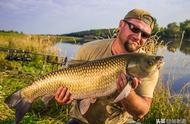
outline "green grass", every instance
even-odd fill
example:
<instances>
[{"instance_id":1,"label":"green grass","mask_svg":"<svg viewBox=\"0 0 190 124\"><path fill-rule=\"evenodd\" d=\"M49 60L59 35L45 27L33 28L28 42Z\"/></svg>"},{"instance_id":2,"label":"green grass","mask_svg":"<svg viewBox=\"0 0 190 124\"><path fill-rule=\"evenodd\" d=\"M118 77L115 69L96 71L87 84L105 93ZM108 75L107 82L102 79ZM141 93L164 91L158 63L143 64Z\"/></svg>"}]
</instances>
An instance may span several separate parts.
<instances>
[{"instance_id":1,"label":"green grass","mask_svg":"<svg viewBox=\"0 0 190 124\"><path fill-rule=\"evenodd\" d=\"M24 34L13 32L0 32L0 46L4 48L12 48L17 49L30 50L28 51L43 53L54 54L54 55L58 53L58 49L57 49L54 47L53 47L55 43L60 42L73 42L73 43L77 40L79 40L79 38L71 37L67 36L53 35L36 35Z\"/></svg>"},{"instance_id":2,"label":"green grass","mask_svg":"<svg viewBox=\"0 0 190 124\"><path fill-rule=\"evenodd\" d=\"M34 56L34 61L27 63L18 62L12 61L8 61L4 59L6 55L5 53L0 53L0 123L7 124L13 124L15 117L15 112L9 108L4 102L5 98L13 92L24 87L29 84L34 80L45 73L52 71L52 65L47 63L43 63L43 58L39 56ZM146 124L151 124L156 123L156 119L162 119L160 118L171 119L186 119L188 124L190 121L190 103L183 103L181 97L177 96L170 96L170 92L164 87L162 82L159 82L155 90L154 94L153 103L149 113L140 121ZM45 107L40 99L35 101L32 107L31 111L28 112L22 121L23 124L46 124L63 123L69 119L69 112L70 106L66 106L58 105L53 99L50 103L51 106ZM22 34L9 34L3 33L5 34L0 33L0 46L1 44L5 47L28 49L33 50L37 52L44 52L44 49L48 49L52 47L53 44L52 41L46 42L48 41L35 37L30 37L28 41L26 40L20 40L24 37L27 38ZM56 54L56 52L52 50L52 54ZM2 40L2 36L4 37L4 41ZM151 51L155 51L152 48Z\"/></svg>"},{"instance_id":3,"label":"green grass","mask_svg":"<svg viewBox=\"0 0 190 124\"><path fill-rule=\"evenodd\" d=\"M15 115L15 111L11 110L4 102L5 98L9 95L15 91L24 87L30 84L34 80L45 73L51 72L53 67L51 64L44 62L43 56L33 55L33 60L30 62L9 61L5 59L7 53L0 52L0 123L6 124L10 124L14 123ZM0 46L6 48L14 48L19 49L30 50L33 52L46 54L51 55L57 55L57 49L52 46L58 41L70 40L71 42L73 39L72 37L58 36L35 35L20 34L13 32L0 32ZM68 114L70 106L64 106L58 105L53 99L50 103L50 107L45 107L41 100L37 100L35 103L34 101L31 111L27 113L21 123L28 124L28 123L46 124L62 123L69 118Z\"/></svg>"},{"instance_id":4,"label":"green grass","mask_svg":"<svg viewBox=\"0 0 190 124\"><path fill-rule=\"evenodd\" d=\"M32 63L26 64L23 67L21 62L12 62L2 59L6 55L0 54L1 56L0 63L4 65L5 66L1 66L0 73L0 78L1 76L0 83L0 123L4 123L11 124L14 122L14 111L8 108L4 103L4 99L14 91L19 89L29 84L34 80L38 78L41 75L50 71L51 71L51 65L45 65L45 67L43 67L43 63L42 62L37 60ZM162 119L160 118L171 119L186 119L189 124L190 116L190 112L189 103L183 103L181 97L175 96L177 97L171 97L169 91L164 87L163 87L161 81L156 88L154 95L153 102L150 112L140 121L146 124L152 124L156 122L156 119ZM26 115L22 121L22 123L27 124L29 123L34 124L45 124L62 123L67 120L69 119L69 112L70 106L64 106L58 105L53 99L50 103L50 105L47 109L44 105L41 100L36 100L38 101L35 101L31 110Z\"/></svg>"},{"instance_id":5,"label":"green grass","mask_svg":"<svg viewBox=\"0 0 190 124\"><path fill-rule=\"evenodd\" d=\"M144 119L142 119L142 122L146 124L151 124L156 123L156 119L186 119L187 123L190 123L190 103L185 103L183 102L183 98L179 96L170 96L170 94L168 90L160 83L159 83L155 90L154 95L152 106L149 113L146 115Z\"/></svg>"},{"instance_id":6,"label":"green grass","mask_svg":"<svg viewBox=\"0 0 190 124\"><path fill-rule=\"evenodd\" d=\"M10 124L13 122L15 114L13 110L9 109L7 105L4 102L5 98L12 93L12 92L22 88L30 84L31 84L32 81L36 79L41 75L50 71L52 71L52 66L48 64L43 69L43 63L39 60L42 58L39 58L33 62L28 64L22 65L22 63L20 62L11 62L3 59L6 55L0 54L1 55L0 59L0 63L5 66L1 66L0 73L0 78L1 76L0 83L0 123L5 123ZM58 105L53 99L50 103L50 107L45 107L41 100L38 100L33 103L32 109L31 111L27 113L22 122L26 124L31 123L37 123L41 124L48 123L46 124L55 123L63 123L64 121L69 119L69 118L68 114L70 106L64 106Z\"/></svg>"}]
</instances>

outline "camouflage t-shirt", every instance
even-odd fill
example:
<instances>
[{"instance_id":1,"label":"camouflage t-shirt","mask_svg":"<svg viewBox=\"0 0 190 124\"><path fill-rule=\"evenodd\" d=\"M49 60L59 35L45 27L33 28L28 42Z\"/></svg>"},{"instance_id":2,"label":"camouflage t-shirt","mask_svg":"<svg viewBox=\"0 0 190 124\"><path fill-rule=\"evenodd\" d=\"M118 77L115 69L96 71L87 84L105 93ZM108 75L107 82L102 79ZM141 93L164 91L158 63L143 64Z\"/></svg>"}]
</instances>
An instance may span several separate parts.
<instances>
[{"instance_id":1,"label":"camouflage t-shirt","mask_svg":"<svg viewBox=\"0 0 190 124\"><path fill-rule=\"evenodd\" d=\"M98 98L94 104L91 104L89 110L83 115L82 116L80 112L78 106L80 102L79 100L73 102L72 104L73 106L70 112L70 116L74 118L78 119L85 123L96 124L105 124L103 123L110 124L122 124L132 119L132 116L126 112L122 106L118 103L113 105L110 101L109 97L101 97L103 98ZM81 46L75 57L76 60L93 60L107 57L112 56L111 49L114 39L107 39L105 40L99 40L87 43ZM150 76L143 79L142 78L142 83L135 89L136 93L142 96L153 98L153 92L157 82L158 78L158 72L154 73L156 74ZM137 51L140 52L144 52L141 50Z\"/></svg>"}]
</instances>

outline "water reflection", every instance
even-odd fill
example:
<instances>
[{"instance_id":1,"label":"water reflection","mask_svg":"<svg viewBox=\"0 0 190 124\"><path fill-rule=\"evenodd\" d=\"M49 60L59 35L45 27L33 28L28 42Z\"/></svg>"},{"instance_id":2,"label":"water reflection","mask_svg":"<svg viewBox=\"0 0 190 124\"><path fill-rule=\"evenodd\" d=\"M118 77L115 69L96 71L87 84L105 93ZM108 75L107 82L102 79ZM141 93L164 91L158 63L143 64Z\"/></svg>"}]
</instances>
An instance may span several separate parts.
<instances>
[{"instance_id":1,"label":"water reflection","mask_svg":"<svg viewBox=\"0 0 190 124\"><path fill-rule=\"evenodd\" d=\"M166 40L168 41L164 43L168 45L167 46L168 51L174 52L178 49L180 49L180 51L186 54L190 55L190 40L182 40L182 41L179 39L169 39L171 40Z\"/></svg>"},{"instance_id":2,"label":"water reflection","mask_svg":"<svg viewBox=\"0 0 190 124\"><path fill-rule=\"evenodd\" d=\"M175 53L174 51L170 51L165 47L158 49L158 55L162 55L164 56L164 60L165 62L164 66L161 71L161 78L166 86L169 86L169 89L171 89L171 93L174 94L179 93L184 85L187 83L190 83L190 56L182 52L178 49L176 49Z\"/></svg>"},{"instance_id":3,"label":"water reflection","mask_svg":"<svg viewBox=\"0 0 190 124\"><path fill-rule=\"evenodd\" d=\"M190 85L189 87L190 81L190 41L188 40L181 41L180 39L170 39L172 40L168 40L164 47L158 49L158 54L162 54L164 57L166 62L163 69L161 73L164 85L165 83L167 87L168 85L170 90L172 94L176 94L180 93L189 94L190 90Z\"/></svg>"}]
</instances>

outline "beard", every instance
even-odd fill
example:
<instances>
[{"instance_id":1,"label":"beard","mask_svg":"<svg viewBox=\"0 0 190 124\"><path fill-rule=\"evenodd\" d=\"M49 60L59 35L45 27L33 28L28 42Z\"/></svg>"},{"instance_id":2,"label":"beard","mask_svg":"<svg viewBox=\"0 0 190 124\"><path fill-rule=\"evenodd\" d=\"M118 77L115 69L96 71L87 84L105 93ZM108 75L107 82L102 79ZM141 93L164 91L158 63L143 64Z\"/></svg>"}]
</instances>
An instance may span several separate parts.
<instances>
[{"instance_id":1,"label":"beard","mask_svg":"<svg viewBox=\"0 0 190 124\"><path fill-rule=\"evenodd\" d=\"M127 41L124 43L124 47L127 52L134 52L137 51L140 47L141 49L141 46L133 42Z\"/></svg>"}]
</instances>

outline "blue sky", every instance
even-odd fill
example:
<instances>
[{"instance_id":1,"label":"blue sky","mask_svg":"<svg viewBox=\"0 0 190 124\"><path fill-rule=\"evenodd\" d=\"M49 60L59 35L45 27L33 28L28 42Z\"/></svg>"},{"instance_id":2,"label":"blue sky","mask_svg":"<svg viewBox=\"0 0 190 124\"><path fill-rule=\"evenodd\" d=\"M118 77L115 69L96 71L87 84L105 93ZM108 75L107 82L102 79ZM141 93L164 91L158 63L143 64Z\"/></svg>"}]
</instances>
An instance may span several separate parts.
<instances>
[{"instance_id":1,"label":"blue sky","mask_svg":"<svg viewBox=\"0 0 190 124\"><path fill-rule=\"evenodd\" d=\"M174 22L182 22L190 18L190 0L0 0L0 29L9 30L23 31L24 33L37 34L60 34L92 29L117 27L119 22L125 15L128 11L134 8L141 8L149 11L157 18L159 26L165 26L169 23Z\"/></svg>"}]
</instances>

